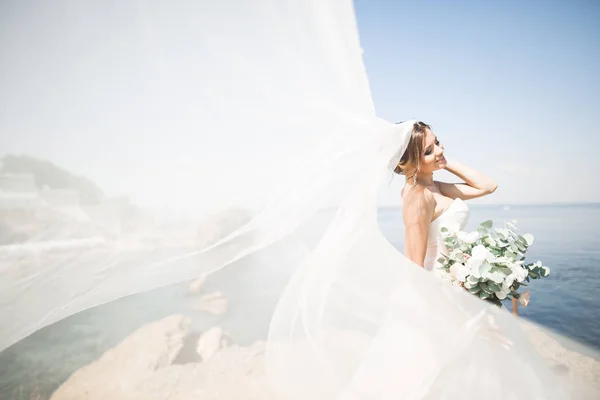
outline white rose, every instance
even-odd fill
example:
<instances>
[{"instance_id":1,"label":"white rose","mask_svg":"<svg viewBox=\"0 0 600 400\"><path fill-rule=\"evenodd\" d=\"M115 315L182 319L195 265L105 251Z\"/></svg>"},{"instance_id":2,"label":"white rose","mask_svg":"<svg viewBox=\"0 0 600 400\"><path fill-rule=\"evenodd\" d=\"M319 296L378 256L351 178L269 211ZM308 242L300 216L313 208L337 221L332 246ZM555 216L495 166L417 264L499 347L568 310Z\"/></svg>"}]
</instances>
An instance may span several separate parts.
<instances>
[{"instance_id":1,"label":"white rose","mask_svg":"<svg viewBox=\"0 0 600 400\"><path fill-rule=\"evenodd\" d=\"M462 231L457 234L458 238L462 241L467 244L472 244L476 242L479 238L479 232L475 231L468 233Z\"/></svg>"},{"instance_id":2,"label":"white rose","mask_svg":"<svg viewBox=\"0 0 600 400\"><path fill-rule=\"evenodd\" d=\"M478 245L473 248L472 252L472 256L479 259L485 260L491 263L495 261L496 257L492 254L488 248L483 245Z\"/></svg>"},{"instance_id":3,"label":"white rose","mask_svg":"<svg viewBox=\"0 0 600 400\"><path fill-rule=\"evenodd\" d=\"M477 265L473 263L472 258L468 259L466 265L468 267L471 273L471 276L478 279L481 278L480 267L481 263L476 266L474 265Z\"/></svg>"},{"instance_id":4,"label":"white rose","mask_svg":"<svg viewBox=\"0 0 600 400\"><path fill-rule=\"evenodd\" d=\"M504 280L504 285L507 285L508 287L512 286L515 280L515 278L512 274L507 276L506 276Z\"/></svg>"},{"instance_id":5,"label":"white rose","mask_svg":"<svg viewBox=\"0 0 600 400\"><path fill-rule=\"evenodd\" d=\"M517 282L521 282L524 281L528 274L527 270L519 265L514 265L512 269L513 269L513 273L511 274Z\"/></svg>"},{"instance_id":6,"label":"white rose","mask_svg":"<svg viewBox=\"0 0 600 400\"><path fill-rule=\"evenodd\" d=\"M481 277L481 266L485 263L490 263L495 261L495 257L485 246L481 245L476 245L472 250L471 257L467 261L467 265L473 272L474 276Z\"/></svg>"},{"instance_id":7,"label":"white rose","mask_svg":"<svg viewBox=\"0 0 600 400\"><path fill-rule=\"evenodd\" d=\"M471 256L468 261L469 267L473 269L478 269L481 265L486 259L488 251L483 245L476 245L472 250Z\"/></svg>"},{"instance_id":8,"label":"white rose","mask_svg":"<svg viewBox=\"0 0 600 400\"><path fill-rule=\"evenodd\" d=\"M458 263L456 263L449 269L452 274L457 280L461 282L465 282L470 272L469 268L466 265Z\"/></svg>"}]
</instances>

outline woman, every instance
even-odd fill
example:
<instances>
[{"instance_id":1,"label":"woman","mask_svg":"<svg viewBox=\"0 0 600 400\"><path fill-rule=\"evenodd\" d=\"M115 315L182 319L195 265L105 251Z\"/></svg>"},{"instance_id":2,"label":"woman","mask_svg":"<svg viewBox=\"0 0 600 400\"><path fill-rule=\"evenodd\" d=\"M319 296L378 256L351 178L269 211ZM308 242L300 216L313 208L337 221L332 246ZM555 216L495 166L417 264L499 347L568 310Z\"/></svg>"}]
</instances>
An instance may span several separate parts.
<instances>
[{"instance_id":1,"label":"woman","mask_svg":"<svg viewBox=\"0 0 600 400\"><path fill-rule=\"evenodd\" d=\"M440 224L454 223L463 229L468 217L468 208L461 201L485 196L494 192L498 185L490 178L468 167L453 161L448 161L444 156L444 148L427 123L415 122L406 151L393 172L406 175L406 184L402 193L403 217L405 224L405 255L414 262L427 270L433 270L438 257ZM466 183L453 184L433 180L434 171L445 169L461 179ZM512 298L512 314L518 317L518 305L527 306L530 299L530 292L526 291L519 300Z\"/></svg>"},{"instance_id":2,"label":"woman","mask_svg":"<svg viewBox=\"0 0 600 400\"><path fill-rule=\"evenodd\" d=\"M470 168L453 161L446 160L443 147L429 125L419 121L415 122L407 149L393 172L406 175L406 184L402 192L403 219L405 223L405 256L427 270L433 270L437 256L440 225L454 223L463 229L468 217L468 207L461 201L481 197L492 193L497 189L497 185L492 179ZM462 179L465 183L453 184L433 180L434 171L445 169Z\"/></svg>"}]
</instances>

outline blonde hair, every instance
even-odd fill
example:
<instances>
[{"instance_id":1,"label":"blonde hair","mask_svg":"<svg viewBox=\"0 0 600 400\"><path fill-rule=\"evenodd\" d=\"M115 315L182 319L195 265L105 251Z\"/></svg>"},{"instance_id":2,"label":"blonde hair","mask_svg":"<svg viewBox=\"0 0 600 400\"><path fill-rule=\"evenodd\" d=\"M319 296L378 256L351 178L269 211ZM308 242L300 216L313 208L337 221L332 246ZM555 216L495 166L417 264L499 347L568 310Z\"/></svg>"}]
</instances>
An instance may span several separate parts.
<instances>
[{"instance_id":1,"label":"blonde hair","mask_svg":"<svg viewBox=\"0 0 600 400\"><path fill-rule=\"evenodd\" d=\"M420 169L420 162L423 150L425 134L427 129L431 130L430 126L420 121L415 122L411 133L411 137L404 153L394 170L395 173L404 175L408 178L415 178Z\"/></svg>"}]
</instances>

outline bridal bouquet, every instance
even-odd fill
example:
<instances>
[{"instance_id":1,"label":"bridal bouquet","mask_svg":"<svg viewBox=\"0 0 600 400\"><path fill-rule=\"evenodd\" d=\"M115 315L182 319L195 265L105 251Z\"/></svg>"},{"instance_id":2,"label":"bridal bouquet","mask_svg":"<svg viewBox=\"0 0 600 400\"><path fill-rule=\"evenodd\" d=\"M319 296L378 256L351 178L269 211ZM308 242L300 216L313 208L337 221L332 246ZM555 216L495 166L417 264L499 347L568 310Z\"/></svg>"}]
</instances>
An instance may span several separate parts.
<instances>
[{"instance_id":1,"label":"bridal bouquet","mask_svg":"<svg viewBox=\"0 0 600 400\"><path fill-rule=\"evenodd\" d=\"M550 269L539 261L527 264L524 262L526 252L535 238L530 234L520 235L515 225L516 221L510 222L503 228L493 228L493 221L484 221L475 232L452 231L445 227L441 228L445 249L438 261L441 265L442 272L453 284L463 287L470 293L501 307L501 301L510 296L518 299L520 295L519 288L531 280L549 276Z\"/></svg>"}]
</instances>

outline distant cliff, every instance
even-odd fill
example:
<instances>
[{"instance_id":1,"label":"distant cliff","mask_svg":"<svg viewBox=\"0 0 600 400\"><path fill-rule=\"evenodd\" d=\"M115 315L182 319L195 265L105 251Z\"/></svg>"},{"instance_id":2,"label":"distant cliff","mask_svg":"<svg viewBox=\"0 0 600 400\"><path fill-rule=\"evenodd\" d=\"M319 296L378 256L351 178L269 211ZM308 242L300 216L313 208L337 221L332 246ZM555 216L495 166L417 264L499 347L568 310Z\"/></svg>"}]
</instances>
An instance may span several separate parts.
<instances>
[{"instance_id":1,"label":"distant cliff","mask_svg":"<svg viewBox=\"0 0 600 400\"><path fill-rule=\"evenodd\" d=\"M100 202L104 197L103 191L93 182L86 178L74 175L66 170L57 166L49 161L35 158L27 155L7 155L0 159L0 173L25 173L33 175L39 189L47 186L52 189L74 189L80 191L80 199L83 204L92 204Z\"/></svg>"}]
</instances>

